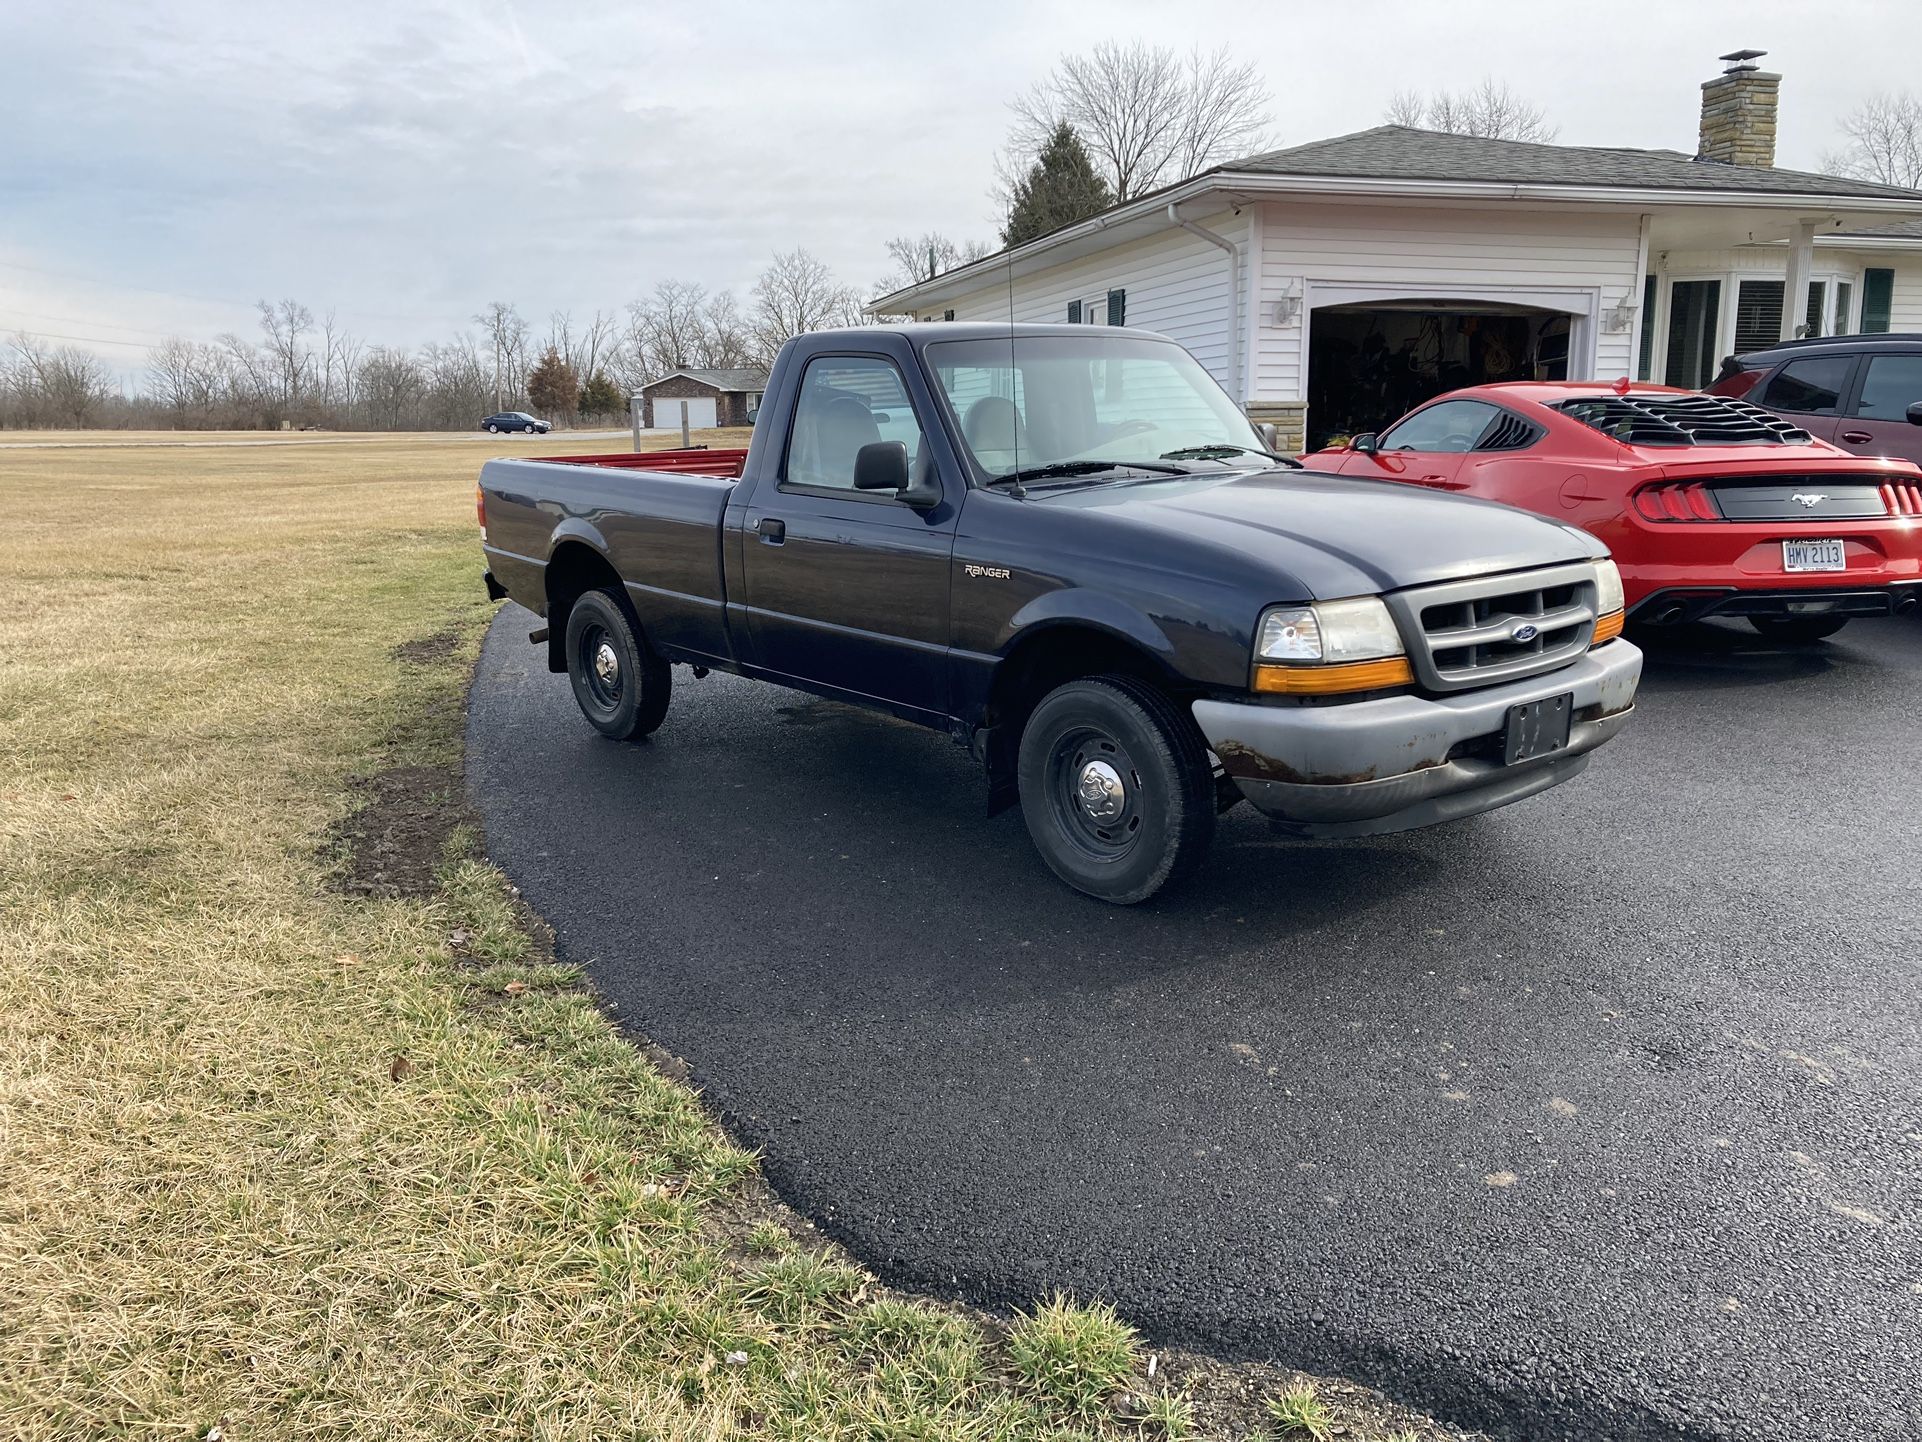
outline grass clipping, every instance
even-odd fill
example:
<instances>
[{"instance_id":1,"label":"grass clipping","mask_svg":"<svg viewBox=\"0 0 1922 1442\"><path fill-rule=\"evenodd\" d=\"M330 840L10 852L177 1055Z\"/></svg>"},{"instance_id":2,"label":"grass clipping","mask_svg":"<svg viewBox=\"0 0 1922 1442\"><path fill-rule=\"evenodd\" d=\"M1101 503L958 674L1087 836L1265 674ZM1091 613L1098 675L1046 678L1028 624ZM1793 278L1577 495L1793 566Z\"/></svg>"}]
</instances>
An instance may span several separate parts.
<instances>
[{"instance_id":1,"label":"grass clipping","mask_svg":"<svg viewBox=\"0 0 1922 1442\"><path fill-rule=\"evenodd\" d=\"M757 1212L755 1163L712 1124L693 1094L656 1071L531 940L510 891L448 818L457 815L460 694L482 622L470 494L479 452L442 437L305 446L93 448L0 457L0 848L0 1437L701 1438L1185 1436L1194 1416L1181 1388L1150 1380L1135 1336L1108 1312L1053 1301L1010 1326L887 1292L838 1253ZM368 796L419 821L385 851L354 812ZM354 855L328 857L328 837L354 837Z\"/></svg>"}]
</instances>

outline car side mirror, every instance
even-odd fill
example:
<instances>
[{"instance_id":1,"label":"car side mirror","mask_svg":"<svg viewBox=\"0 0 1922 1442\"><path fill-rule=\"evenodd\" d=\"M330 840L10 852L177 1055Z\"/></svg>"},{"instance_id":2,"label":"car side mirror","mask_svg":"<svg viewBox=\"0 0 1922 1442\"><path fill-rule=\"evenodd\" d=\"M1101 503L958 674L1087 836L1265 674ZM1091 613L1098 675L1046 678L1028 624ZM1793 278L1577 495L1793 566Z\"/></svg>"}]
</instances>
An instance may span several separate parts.
<instances>
[{"instance_id":1,"label":"car side mirror","mask_svg":"<svg viewBox=\"0 0 1922 1442\"><path fill-rule=\"evenodd\" d=\"M1357 435L1351 439L1348 449L1354 452L1372 456L1379 452L1379 438L1377 433L1369 432Z\"/></svg>"},{"instance_id":2,"label":"car side mirror","mask_svg":"<svg viewBox=\"0 0 1922 1442\"><path fill-rule=\"evenodd\" d=\"M866 491L900 491L909 485L909 465L906 444L899 441L879 441L862 445L856 455L853 482L855 489Z\"/></svg>"},{"instance_id":3,"label":"car side mirror","mask_svg":"<svg viewBox=\"0 0 1922 1442\"><path fill-rule=\"evenodd\" d=\"M1922 402L1917 402L1909 405L1906 409L1905 413L1907 421L1913 425L1922 426Z\"/></svg>"},{"instance_id":4,"label":"car side mirror","mask_svg":"<svg viewBox=\"0 0 1922 1442\"><path fill-rule=\"evenodd\" d=\"M1258 423L1256 428L1265 448L1272 452L1278 446L1280 437L1278 426L1270 422Z\"/></svg>"}]
</instances>

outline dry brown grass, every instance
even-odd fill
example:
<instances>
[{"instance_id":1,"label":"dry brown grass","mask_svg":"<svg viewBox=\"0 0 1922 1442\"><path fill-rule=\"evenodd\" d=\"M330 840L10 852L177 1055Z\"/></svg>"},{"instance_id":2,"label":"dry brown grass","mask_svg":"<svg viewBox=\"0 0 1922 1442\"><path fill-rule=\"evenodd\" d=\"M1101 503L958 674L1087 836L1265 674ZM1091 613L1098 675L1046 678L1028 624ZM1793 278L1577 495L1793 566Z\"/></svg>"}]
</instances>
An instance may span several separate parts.
<instances>
[{"instance_id":1,"label":"dry brown grass","mask_svg":"<svg viewBox=\"0 0 1922 1442\"><path fill-rule=\"evenodd\" d=\"M325 841L351 806L350 776L457 762L460 690L484 616L470 497L481 449L436 437L132 447L114 444L0 452L0 1245L0 1438L120 1437L351 1438L1098 1437L1181 1433L1190 1414L1177 1397L1138 1385L1146 1433L1103 1404L1102 1390L1134 1367L1136 1341L1111 1315L1060 1308L1026 1349L993 1324L882 1291L843 1258L768 1224L740 1233L754 1170L683 1088L664 1080L529 943L500 878L454 838L436 891L421 896L355 901L330 886ZM440 661L397 660L398 644L451 629L461 643ZM546 439L548 453L610 449L610 441ZM1016 1365L1029 1354L1050 1358L1046 1382ZM1072 1373L1083 1356L1101 1358L1099 1378Z\"/></svg>"}]
</instances>

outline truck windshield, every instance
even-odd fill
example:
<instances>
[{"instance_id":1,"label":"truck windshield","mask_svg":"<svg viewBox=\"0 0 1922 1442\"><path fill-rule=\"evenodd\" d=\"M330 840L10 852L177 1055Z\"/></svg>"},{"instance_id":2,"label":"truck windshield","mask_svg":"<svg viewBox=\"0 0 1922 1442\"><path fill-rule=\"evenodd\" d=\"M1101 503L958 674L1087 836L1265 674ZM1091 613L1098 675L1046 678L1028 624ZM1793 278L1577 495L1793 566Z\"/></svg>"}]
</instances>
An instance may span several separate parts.
<instances>
[{"instance_id":1,"label":"truck windshield","mask_svg":"<svg viewBox=\"0 0 1922 1442\"><path fill-rule=\"evenodd\" d=\"M1225 463L1268 464L1259 434L1200 364L1173 343L1095 333L1087 335L937 342L926 347L926 356L974 462L991 478L1084 462L1154 465L1176 452Z\"/></svg>"}]
</instances>

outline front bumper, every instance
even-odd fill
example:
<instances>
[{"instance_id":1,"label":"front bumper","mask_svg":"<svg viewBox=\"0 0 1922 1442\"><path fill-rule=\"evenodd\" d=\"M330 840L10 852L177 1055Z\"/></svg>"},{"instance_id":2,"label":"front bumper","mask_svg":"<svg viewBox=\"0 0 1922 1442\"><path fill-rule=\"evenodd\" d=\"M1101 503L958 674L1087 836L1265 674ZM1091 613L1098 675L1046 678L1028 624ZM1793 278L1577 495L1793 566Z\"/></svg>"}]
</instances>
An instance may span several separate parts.
<instances>
[{"instance_id":1,"label":"front bumper","mask_svg":"<svg viewBox=\"0 0 1922 1442\"><path fill-rule=\"evenodd\" d=\"M1617 734L1631 716L1642 664L1641 651L1620 639L1596 648L1561 669L1513 683L1439 697L1408 695L1326 706L1283 706L1203 699L1192 704L1196 721L1226 771L1253 805L1296 835L1323 837L1367 835L1410 829L1487 811L1548 789L1584 770L1590 752ZM1559 695L1572 692L1574 714L1568 747L1550 755L1506 766L1501 759L1501 735L1510 707Z\"/></svg>"}]
</instances>

